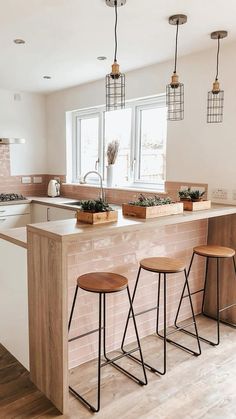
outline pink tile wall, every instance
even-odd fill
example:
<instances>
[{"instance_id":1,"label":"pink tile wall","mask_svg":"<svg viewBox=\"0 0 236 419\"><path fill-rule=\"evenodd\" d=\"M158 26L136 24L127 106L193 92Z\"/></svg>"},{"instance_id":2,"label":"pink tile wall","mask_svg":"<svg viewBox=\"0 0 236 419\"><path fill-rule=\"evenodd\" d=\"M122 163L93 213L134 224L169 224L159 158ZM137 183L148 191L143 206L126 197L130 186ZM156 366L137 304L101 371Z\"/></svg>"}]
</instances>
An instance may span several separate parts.
<instances>
[{"instance_id":1,"label":"pink tile wall","mask_svg":"<svg viewBox=\"0 0 236 419\"><path fill-rule=\"evenodd\" d=\"M207 237L207 220L203 220L142 231L134 231L122 233L115 233L103 238L98 237L85 241L72 243L68 250L68 259L69 311L71 307L77 277L84 273L94 271L111 271L127 276L132 292L138 268L139 260L145 257L164 256L183 258L189 264L193 246L206 243ZM108 351L116 349L120 347L121 340L128 309L127 296L126 292L107 295L107 347ZM98 326L98 295L80 290L78 303L75 309L74 319L72 323L70 337L84 333ZM97 334L93 334L82 339L69 343L69 367L72 368L97 356ZM144 310L156 305L156 292L157 286L156 275L143 270L135 304L135 311ZM168 324L172 325L183 284L183 273L175 275L169 275L167 284L168 294ZM155 319L156 311L137 317L140 336L142 337L153 333L155 329ZM197 257L194 263L190 282L192 291L203 286L204 261ZM187 319L190 315L188 302L185 298L181 314L181 319ZM201 295L197 294L194 298L194 305L196 313L200 311ZM134 330L130 326L126 342L132 342L134 338ZM163 327L163 318L161 314L159 326Z\"/></svg>"}]
</instances>

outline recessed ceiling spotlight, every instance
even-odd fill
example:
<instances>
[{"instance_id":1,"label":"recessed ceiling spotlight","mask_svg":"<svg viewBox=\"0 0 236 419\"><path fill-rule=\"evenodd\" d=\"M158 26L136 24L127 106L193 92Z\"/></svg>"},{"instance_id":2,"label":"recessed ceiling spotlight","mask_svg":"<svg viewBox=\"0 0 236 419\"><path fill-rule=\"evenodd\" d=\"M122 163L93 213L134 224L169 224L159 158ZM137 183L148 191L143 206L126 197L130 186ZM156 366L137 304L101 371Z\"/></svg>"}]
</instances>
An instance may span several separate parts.
<instances>
[{"instance_id":1,"label":"recessed ceiling spotlight","mask_svg":"<svg viewBox=\"0 0 236 419\"><path fill-rule=\"evenodd\" d=\"M103 61L107 59L107 57L105 56L99 56L98 55L97 60Z\"/></svg>"},{"instance_id":2,"label":"recessed ceiling spotlight","mask_svg":"<svg viewBox=\"0 0 236 419\"><path fill-rule=\"evenodd\" d=\"M44 75L43 78L47 80L49 80L53 77L46 75Z\"/></svg>"},{"instance_id":3,"label":"recessed ceiling spotlight","mask_svg":"<svg viewBox=\"0 0 236 419\"><path fill-rule=\"evenodd\" d=\"M20 45L25 44L25 41L23 39L17 38L19 39L14 39L14 41L13 41L15 44Z\"/></svg>"}]
</instances>

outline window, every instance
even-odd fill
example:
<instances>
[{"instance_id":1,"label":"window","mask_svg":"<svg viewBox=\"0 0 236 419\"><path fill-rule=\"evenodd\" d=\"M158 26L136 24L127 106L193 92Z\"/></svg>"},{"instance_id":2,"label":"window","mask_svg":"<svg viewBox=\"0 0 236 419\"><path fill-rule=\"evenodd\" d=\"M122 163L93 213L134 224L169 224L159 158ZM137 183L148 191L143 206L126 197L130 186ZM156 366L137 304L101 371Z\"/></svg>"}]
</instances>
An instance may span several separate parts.
<instances>
[{"instance_id":1,"label":"window","mask_svg":"<svg viewBox=\"0 0 236 419\"><path fill-rule=\"evenodd\" d=\"M116 186L156 188L163 189L165 178L166 143L167 129L167 110L165 100L165 95L154 98L127 103L126 109L108 112L102 107L85 111L77 111L72 113L73 133L73 181L78 182L83 175L88 171L97 170L102 176L106 181L106 154L107 144L114 140L118 140L119 144L119 151L115 167L115 182ZM92 182L97 182L96 177L92 177L88 180Z\"/></svg>"}]
</instances>

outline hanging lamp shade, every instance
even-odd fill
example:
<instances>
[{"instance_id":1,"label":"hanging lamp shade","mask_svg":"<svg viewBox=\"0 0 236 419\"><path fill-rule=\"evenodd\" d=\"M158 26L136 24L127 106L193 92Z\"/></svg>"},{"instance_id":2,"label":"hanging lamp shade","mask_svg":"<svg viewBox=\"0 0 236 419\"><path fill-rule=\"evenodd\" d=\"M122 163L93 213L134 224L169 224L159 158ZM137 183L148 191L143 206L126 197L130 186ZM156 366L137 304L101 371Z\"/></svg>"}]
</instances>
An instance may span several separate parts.
<instances>
[{"instance_id":1,"label":"hanging lamp shade","mask_svg":"<svg viewBox=\"0 0 236 419\"><path fill-rule=\"evenodd\" d=\"M108 111L121 109L125 108L125 74L120 72L120 67L117 61L117 24L118 18L117 9L119 6L123 6L126 2L126 0L106 0L106 4L111 7L115 7L115 26L114 30L115 34L115 42L114 61L111 67L111 73L106 75L106 110Z\"/></svg>"},{"instance_id":2,"label":"hanging lamp shade","mask_svg":"<svg viewBox=\"0 0 236 419\"><path fill-rule=\"evenodd\" d=\"M216 76L213 85L212 90L208 92L207 103L207 123L219 123L223 122L224 95L224 91L220 89L220 84L218 79L219 67L220 40L224 38L228 35L227 31L216 31L211 34L211 39L217 40L218 44L217 51Z\"/></svg>"},{"instance_id":3,"label":"hanging lamp shade","mask_svg":"<svg viewBox=\"0 0 236 419\"><path fill-rule=\"evenodd\" d=\"M174 15L169 18L169 24L176 25L176 33L175 54L175 58L174 69L173 73L171 77L171 82L166 87L166 102L168 110L167 115L167 119L171 121L178 121L184 119L184 84L179 82L179 77L177 73L177 65L178 41L179 25L184 25L187 21L187 16L182 14L177 14L179 15Z\"/></svg>"}]
</instances>

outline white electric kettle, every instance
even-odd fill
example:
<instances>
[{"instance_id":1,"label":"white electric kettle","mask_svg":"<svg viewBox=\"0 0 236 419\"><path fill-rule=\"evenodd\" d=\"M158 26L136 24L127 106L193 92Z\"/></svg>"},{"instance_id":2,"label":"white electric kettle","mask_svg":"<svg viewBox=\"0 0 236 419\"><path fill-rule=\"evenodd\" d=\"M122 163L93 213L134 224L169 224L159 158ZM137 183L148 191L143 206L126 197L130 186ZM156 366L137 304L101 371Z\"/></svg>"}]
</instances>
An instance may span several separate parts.
<instances>
[{"instance_id":1,"label":"white electric kettle","mask_svg":"<svg viewBox=\"0 0 236 419\"><path fill-rule=\"evenodd\" d=\"M60 195L60 184L57 180L53 179L49 181L47 194L48 194L49 197L55 197Z\"/></svg>"}]
</instances>

